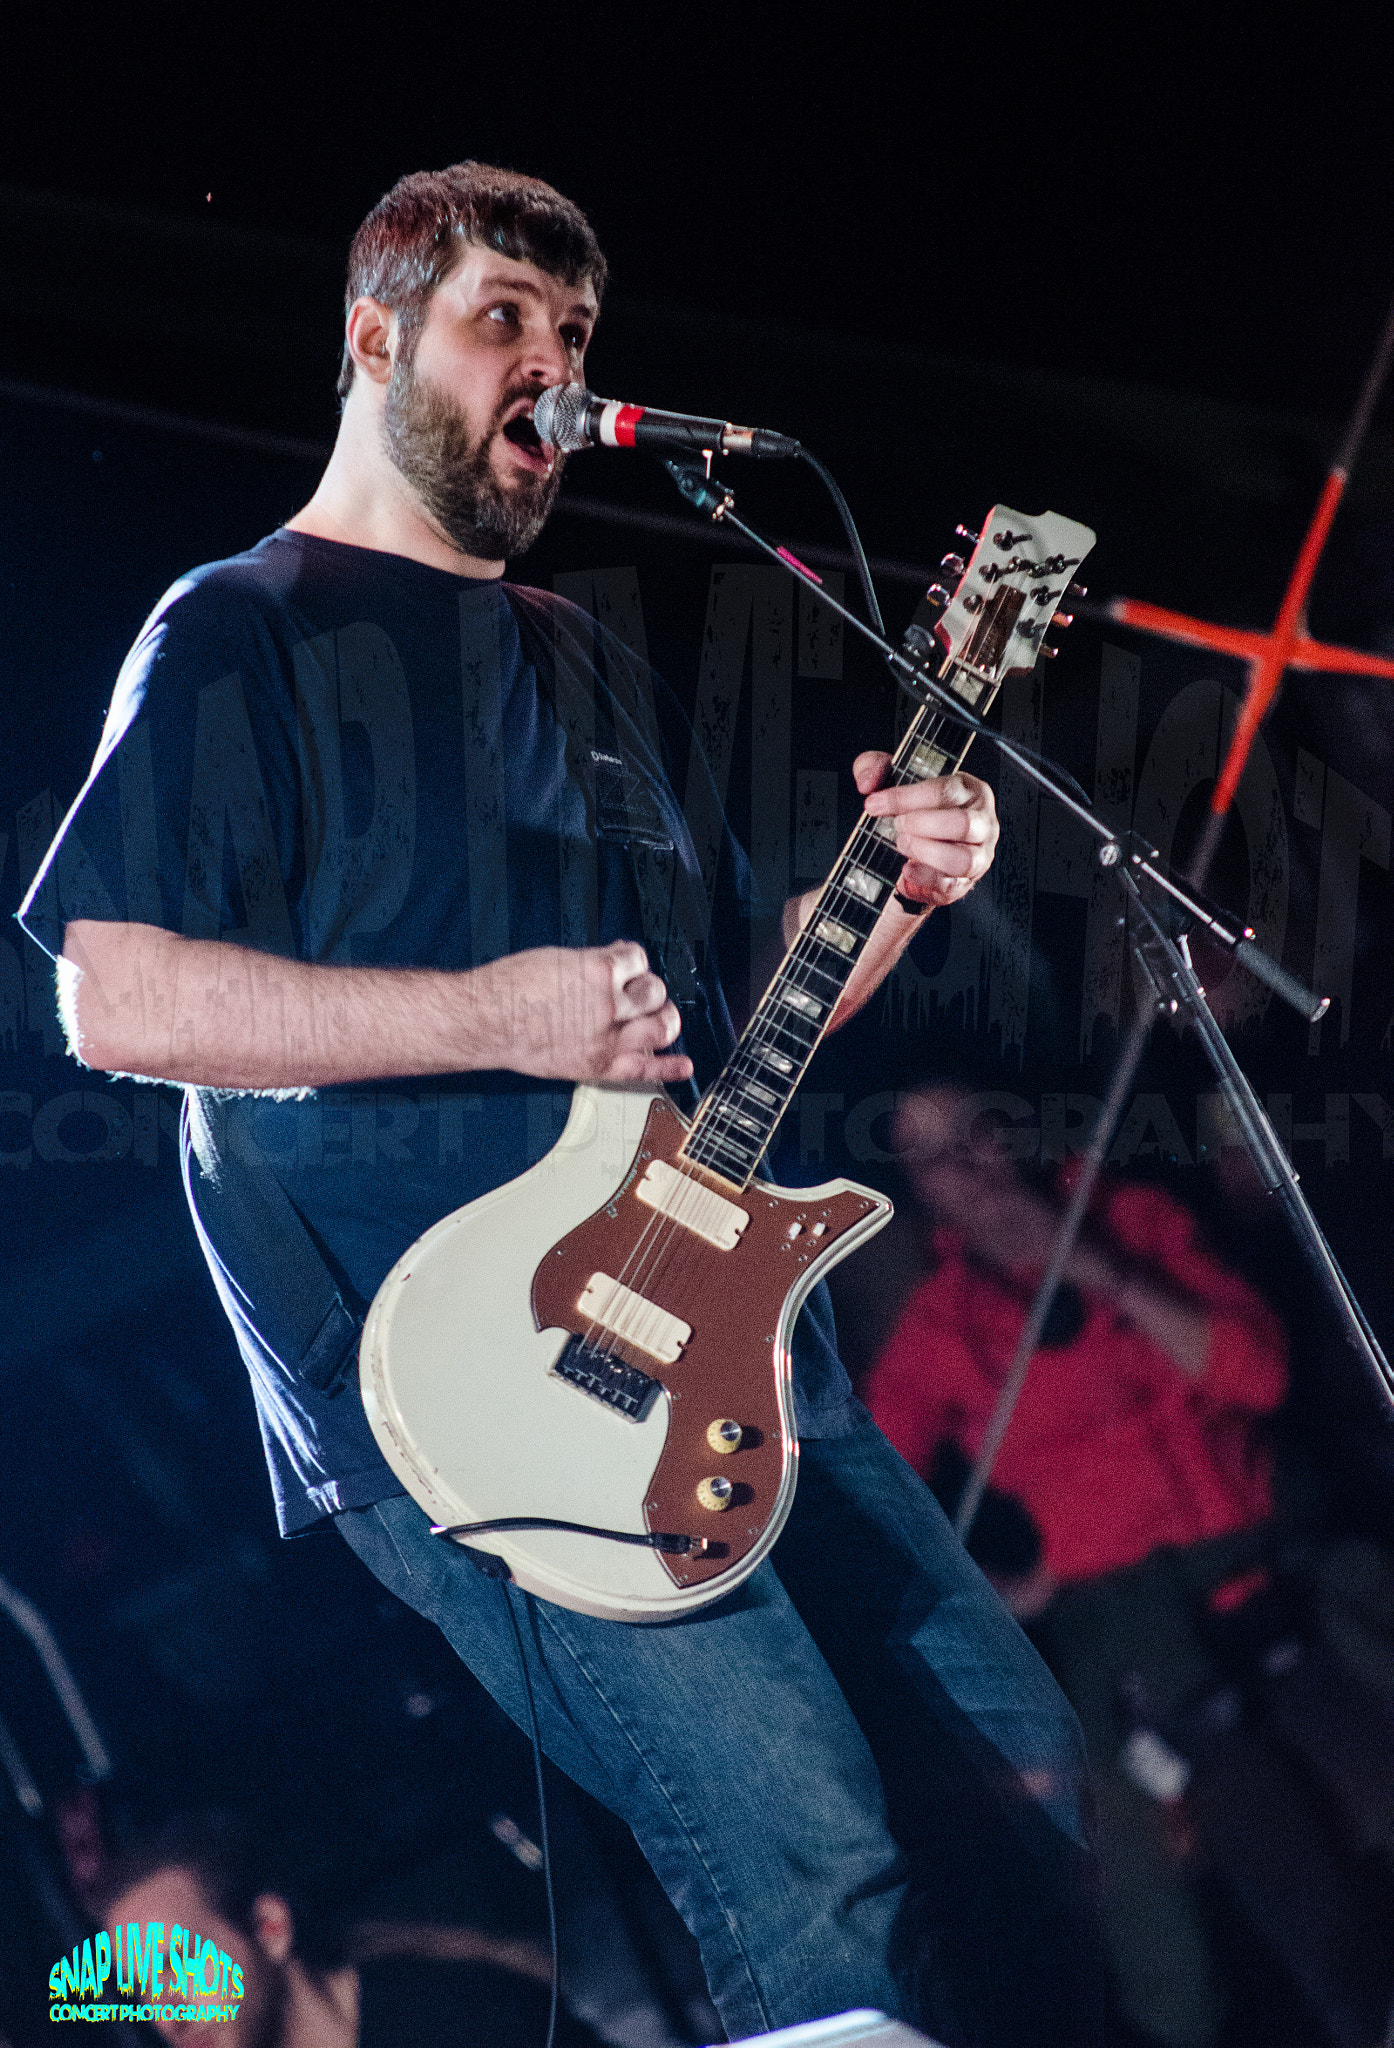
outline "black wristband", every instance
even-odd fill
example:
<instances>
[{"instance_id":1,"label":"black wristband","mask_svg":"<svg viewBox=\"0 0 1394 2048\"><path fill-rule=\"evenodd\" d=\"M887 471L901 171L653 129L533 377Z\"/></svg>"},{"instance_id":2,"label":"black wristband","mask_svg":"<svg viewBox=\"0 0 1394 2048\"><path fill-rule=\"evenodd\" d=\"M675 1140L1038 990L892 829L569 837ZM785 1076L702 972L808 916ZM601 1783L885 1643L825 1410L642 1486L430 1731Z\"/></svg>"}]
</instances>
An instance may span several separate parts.
<instances>
[{"instance_id":1,"label":"black wristband","mask_svg":"<svg viewBox=\"0 0 1394 2048\"><path fill-rule=\"evenodd\" d=\"M907 897L898 890L893 893L893 899L906 914L913 916L919 916L924 914L932 907L926 902Z\"/></svg>"}]
</instances>

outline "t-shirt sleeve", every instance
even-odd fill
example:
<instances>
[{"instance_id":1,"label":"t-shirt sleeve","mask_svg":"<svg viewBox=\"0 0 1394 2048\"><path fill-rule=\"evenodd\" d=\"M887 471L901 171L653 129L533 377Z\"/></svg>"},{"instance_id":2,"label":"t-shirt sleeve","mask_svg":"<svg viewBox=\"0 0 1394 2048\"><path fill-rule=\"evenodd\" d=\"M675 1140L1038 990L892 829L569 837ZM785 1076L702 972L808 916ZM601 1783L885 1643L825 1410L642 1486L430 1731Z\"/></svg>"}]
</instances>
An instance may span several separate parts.
<instances>
[{"instance_id":1,"label":"t-shirt sleeve","mask_svg":"<svg viewBox=\"0 0 1394 2048\"><path fill-rule=\"evenodd\" d=\"M36 875L18 915L25 930L54 957L61 953L66 923L76 919L150 924L191 938L220 939L283 955L298 951L297 872L302 866L294 699L273 632L254 604L236 590L192 578L174 586L146 623L119 675L92 768Z\"/></svg>"}]
</instances>

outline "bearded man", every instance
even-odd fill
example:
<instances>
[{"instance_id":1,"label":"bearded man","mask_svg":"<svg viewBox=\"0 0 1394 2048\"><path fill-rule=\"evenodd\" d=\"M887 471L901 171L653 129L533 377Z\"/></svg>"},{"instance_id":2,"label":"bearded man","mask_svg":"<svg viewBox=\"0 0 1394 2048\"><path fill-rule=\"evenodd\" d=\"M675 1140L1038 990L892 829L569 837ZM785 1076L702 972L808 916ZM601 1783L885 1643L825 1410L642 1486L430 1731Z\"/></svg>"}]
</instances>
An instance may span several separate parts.
<instances>
[{"instance_id":1,"label":"bearded man","mask_svg":"<svg viewBox=\"0 0 1394 2048\"><path fill-rule=\"evenodd\" d=\"M186 1085L187 1181L196 1225L250 1371L283 1532L329 1517L381 1581L433 1621L521 1726L525 1700L505 1600L521 1610L545 1747L563 1769L626 1820L701 1946L714 2000L733 2038L859 2005L922 2016L953 2043L1084 2043L1094 2036L1078 1732L1053 1682L954 1541L931 1496L853 1403L821 1289L802 1312L793 1346L803 1476L775 1556L711 1609L660 1627L599 1620L491 1585L402 1491L369 1432L344 1340L403 1250L444 1214L513 1178L551 1147L575 1082L707 1085L734 1042L720 973L749 958L750 870L726 833L709 915L699 862L646 707L663 697L624 649L551 597L500 580L546 519L562 468L530 423L541 391L580 378L606 275L595 237L577 208L539 180L468 163L404 179L370 214L350 252L340 434L321 484L303 511L244 555L192 572L158 606L122 672L93 772L25 906L26 927L57 956L70 1045L87 1065ZM867 811L891 820L905 867L847 986L835 1023L864 1002L906 946L920 910L956 900L986 872L997 832L989 790L967 775L884 789L886 754L852 764ZM672 851L675 903L702 906L656 934L639 898L633 840L645 831ZM312 1260L332 1283L323 1325L307 1324L300 1277ZM597 778L617 756L633 798L616 826ZM789 939L813 895L784 907Z\"/></svg>"}]
</instances>

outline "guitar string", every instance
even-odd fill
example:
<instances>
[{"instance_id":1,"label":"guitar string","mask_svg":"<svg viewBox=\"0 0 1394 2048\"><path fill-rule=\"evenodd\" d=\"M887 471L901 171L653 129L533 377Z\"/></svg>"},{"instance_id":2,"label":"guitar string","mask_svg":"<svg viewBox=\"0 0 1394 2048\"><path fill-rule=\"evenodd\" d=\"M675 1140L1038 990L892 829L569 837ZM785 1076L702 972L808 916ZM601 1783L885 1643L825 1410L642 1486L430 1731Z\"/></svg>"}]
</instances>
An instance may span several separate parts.
<instances>
[{"instance_id":1,"label":"guitar string","mask_svg":"<svg viewBox=\"0 0 1394 2048\"><path fill-rule=\"evenodd\" d=\"M873 872L868 857L871 848L888 844L869 821L860 821L819 897L815 912L791 948L763 1001L709 1093L706 1117L701 1114L681 1145L681 1156L691 1165L716 1171L721 1145L733 1142L718 1129L703 1155L697 1148L705 1134L702 1124L737 1113L732 1104L721 1102L717 1092L749 1075L752 1053L778 1049L777 1038L797 1041L775 1015L781 990L810 991L813 975L835 982L836 992L831 1002L822 996L825 1027L871 933L862 933L841 984L818 961L828 944L816 937L816 916L868 908L842 878L848 869L861 864ZM663 1214L673 1227L642 1230L618 1278L646 1298L661 1276L670 1285L682 1276L673 1263L674 1249L683 1250L687 1238L694 1256L698 1255L690 1220L701 1210L702 1183L694 1181L690 1199L683 1190ZM891 779L898 787L926 778L909 765L921 747L939 740L949 719L935 707L927 706L913 719L893 757ZM740 1185L747 1188L817 1046L799 1047L798 1074L760 1142ZM877 876L889 890L891 878ZM770 1012L762 1024L759 1011ZM742 1138L741 1150L751 1150ZM767 1062L754 1061L763 1070Z\"/></svg>"},{"instance_id":2,"label":"guitar string","mask_svg":"<svg viewBox=\"0 0 1394 2048\"><path fill-rule=\"evenodd\" d=\"M874 873L873 856L882 858L889 843L868 819L860 820L819 896L814 914L794 942L752 1020L727 1061L680 1147L680 1157L689 1164L730 1177L720 1162L722 1144L748 1152L751 1164L742 1168L742 1190L757 1176L759 1163L805 1072L871 932L862 933L841 983L819 960L833 950L815 935L817 916L866 910L868 906L840 877L853 866ZM674 1248L699 1258L698 1235L691 1223L702 1207L703 1184L683 1175L693 1192L681 1188L674 1201L653 1212L614 1278L645 1298L661 1274L670 1283L682 1277L671 1261ZM797 1076L786 1089L775 1120L761 1136L758 1150L721 1132L718 1121L724 1106L728 1119L738 1111L716 1099L723 1085L738 1081L752 1054L774 1050L787 1059L779 1038L795 1045ZM921 746L937 744L951 720L935 706L924 706L912 721L893 756L890 781L899 788L927 778L925 771L913 772L909 765ZM814 975L835 985L833 1000L819 994L823 1017L812 1045L805 1045L776 1015L782 990L811 994ZM584 1349L601 1350L607 1325L593 1317L582 1337ZM697 1152L709 1123L718 1124L704 1157ZM893 878L877 876L888 891Z\"/></svg>"},{"instance_id":3,"label":"guitar string","mask_svg":"<svg viewBox=\"0 0 1394 2048\"><path fill-rule=\"evenodd\" d=\"M871 933L860 934L841 983L818 960L833 950L815 935L819 917L867 907L843 878L856 865L876 874L872 853L881 858L891 843L864 816L854 829L811 914L718 1077L679 1148L679 1161L731 1178L720 1162L724 1136L718 1122L724 1109L727 1124L737 1111L717 1093L737 1081L752 1054L775 1051L787 1059L779 1037L796 1045L795 1077L755 1153L744 1141L725 1137L726 1146L751 1155L738 1186L744 1191L757 1176L759 1164L822 1039ZM645 1223L615 1278L646 1301L661 1277L671 1287L700 1254L700 1234L693 1226L706 1188L691 1175L681 1175L686 1185ZM910 765L921 747L938 745L952 721L949 713L927 704L914 716L892 758L888 785L901 788L929 778L925 770L913 771ZM814 975L835 985L833 999L817 994L823 1012L811 1044L806 1045L776 1017L782 991L811 994ZM611 1339L609 1328L599 1317L592 1317L582 1337L582 1349L602 1356ZM964 664L957 662L942 667L939 680L953 683ZM991 685L986 701L976 706L979 716L989 708L1001 683ZM950 772L957 772L971 745L971 737L953 761ZM892 879L876 875L890 891ZM705 1157L697 1151L705 1139ZM630 1340L627 1349L642 1350Z\"/></svg>"},{"instance_id":4,"label":"guitar string","mask_svg":"<svg viewBox=\"0 0 1394 2048\"><path fill-rule=\"evenodd\" d=\"M615 1279L646 1301L652 1298L662 1280L666 1292L680 1291L684 1272L701 1258L700 1233L696 1227L706 1189L701 1181L679 1169L680 1181L676 1192L647 1219ZM744 1048L772 1045L781 1028L774 1022L763 1030L744 1034L722 1073L728 1083L739 1070ZM776 985L808 987L810 966L820 973L812 959L813 946L804 949L809 958L800 963L791 948L790 969L782 970ZM583 1348L593 1355L604 1352L612 1341L610 1330L600 1317L593 1317L582 1337ZM695 1157L691 1149L692 1131L682 1140L681 1155L688 1164L716 1171L721 1139L718 1132L711 1158ZM749 1187L772 1134L772 1125L745 1173L741 1186ZM826 907L848 892L825 888L820 902ZM849 861L855 856L863 836L855 833L845 856ZM798 1083L797 1078L779 1108L782 1115ZM814 1048L808 1048L798 1065L805 1068ZM837 996L831 1004L824 1002L825 1018L831 1015Z\"/></svg>"},{"instance_id":5,"label":"guitar string","mask_svg":"<svg viewBox=\"0 0 1394 2048\"><path fill-rule=\"evenodd\" d=\"M775 1033L782 1031L798 1048L800 1079L828 1026L857 961L853 958L842 981L824 965L834 949L815 937L819 914L833 910L835 888L844 911L852 906L847 888L830 877L806 926L760 1006L772 1012L769 1024L748 1030L699 1111L695 1125L681 1151L693 1164L724 1172L723 1155L748 1156L752 1163L741 1166L742 1184L747 1186L795 1090L788 1089L756 1155L745 1140L731 1137L730 1126L738 1112L729 1098L730 1085L739 1081L741 1061L753 1050L773 1048ZM952 716L935 705L924 705L913 719L894 755L890 781L900 786L926 778L923 771L914 772L909 765L922 747L939 743ZM791 993L809 995L821 1005L821 1017L811 1043L801 1043L801 1035L773 1017L781 998ZM977 718L986 714L1000 689L1001 677L988 684L961 656L951 656L941 665L938 680L953 689L966 674L979 684L971 704ZM834 875L855 863L855 845L850 841ZM832 984L837 992L830 1003L824 992L815 993L815 979ZM971 746L970 736L951 765L957 771ZM1003 581L999 597L1018 587L1010 577ZM1063 588L1052 595L1051 617L1065 593ZM853 950L859 959L868 935ZM881 838L870 828L871 838Z\"/></svg>"},{"instance_id":6,"label":"guitar string","mask_svg":"<svg viewBox=\"0 0 1394 2048\"><path fill-rule=\"evenodd\" d=\"M693 1236L689 1227L667 1231L642 1231L620 1277L641 1293L652 1287L660 1274L671 1283L675 1277L671 1253L674 1244ZM707 1100L710 1104L723 1084L738 1082L744 1069L748 1069L751 1051L771 1047L781 1028L773 1016L762 1026L758 1014L733 1051ZM820 897L820 907L845 910L855 898L837 878L840 872L854 863L862 849L863 832L859 830L852 835L845 851ZM777 987L807 987L808 973L797 957L800 941L807 937L807 927L790 951L788 963L779 971L760 1007L775 1007ZM686 1226L701 1207L702 1183L694 1181L690 1199L682 1191L665 1213L675 1226ZM699 1118L682 1142L681 1155L689 1164L712 1170L714 1158L699 1156L692 1140L702 1138L702 1117L699 1109ZM917 717L897 752L896 766L909 759L924 736L915 732L921 721ZM755 1153L740 1185L748 1187L772 1135L774 1125L761 1134L760 1150ZM778 1106L781 1116L797 1086L801 1073ZM708 1119L720 1114L721 1103L707 1110ZM803 949L810 957L819 940ZM864 935L857 951L859 955L868 935ZM798 1064L805 1067L812 1050ZM721 1142L719 1133L714 1143Z\"/></svg>"},{"instance_id":7,"label":"guitar string","mask_svg":"<svg viewBox=\"0 0 1394 2048\"><path fill-rule=\"evenodd\" d=\"M799 1047L796 1065L806 1069L871 934L861 935L840 985L819 959L835 953L816 935L819 918L868 908L842 878L848 869L858 866L876 874L870 854L881 855L890 845L870 821L861 820L810 916L760 1007L770 1012L762 1023L758 1011L708 1098L712 1106L698 1121L683 1151L696 1165L714 1166L715 1156L702 1156L698 1149L706 1135L705 1125L718 1121L723 1105L716 1097L723 1083L733 1079L732 1068L753 1052L784 1050L777 1042L781 1034ZM902 787L927 777L910 771L909 764L920 747L936 743L948 722L947 715L928 705L911 723L892 761L891 785ZM804 1048L797 1033L775 1015L786 992L809 994L821 1005L822 1015L813 1044ZM837 991L831 1003L823 992L815 993L814 977L834 982ZM713 1153L721 1151L722 1135L719 1128L708 1142ZM780 1106L781 1117L798 1085L797 1079ZM777 1126L777 1118L764 1138L757 1163ZM876 875L888 892L893 886L891 879Z\"/></svg>"},{"instance_id":8,"label":"guitar string","mask_svg":"<svg viewBox=\"0 0 1394 2048\"><path fill-rule=\"evenodd\" d=\"M798 1074L777 1109L783 1116L871 933L861 933L841 983L820 964L818 955L832 950L816 936L816 917L869 907L840 879L857 864L874 873L868 854L890 844L865 818L854 831L819 896L814 914L795 941L760 1005L709 1094L706 1119L700 1110L680 1149L680 1156L692 1165L715 1171L723 1136L719 1130L710 1141L711 1155L699 1157L693 1142L704 1137L703 1123L715 1120L724 1105L712 1101L724 1084L737 1080L752 1051L777 1049L776 1037L797 1040L775 1016L781 990L810 993L813 975L836 985L832 1002L820 994L824 1019L812 1046L799 1048ZM702 1206L703 1184L685 1175L692 1192L680 1187L675 1200L656 1211L640 1232L615 1279L647 1300L660 1276L670 1285L683 1277L674 1253L687 1252L683 1267L699 1256L699 1235L692 1225ZM925 706L911 722L892 759L890 782L901 787L928 778L909 767L920 747L937 743L951 720L935 706ZM765 1132L740 1185L748 1188L777 1126L778 1116ZM594 1317L582 1340L586 1349L597 1350L596 1334L606 1326ZM768 1008L770 1015L762 1025L758 1011ZM877 876L889 891L892 878Z\"/></svg>"},{"instance_id":9,"label":"guitar string","mask_svg":"<svg viewBox=\"0 0 1394 2048\"><path fill-rule=\"evenodd\" d=\"M794 1036L772 1018L779 988L808 989L810 970L834 980L816 965L815 947L826 950L826 942L812 937L818 916L862 902L841 878L873 846L882 850L888 843L864 817L850 838L818 898L813 914L790 950L785 966L777 972L751 1023L738 1042L707 1097L707 1119L711 1119L720 1105L712 1102L719 1087L735 1078L752 1049L771 1049L781 1030L786 1039ZM692 1189L680 1188L675 1203L655 1212L642 1229L617 1278L646 1300L660 1278L670 1286L682 1279L682 1270L700 1256L698 1234L688 1222L700 1209L703 1184L690 1175L682 1176ZM925 771L912 772L909 765L922 746L939 744L952 718L933 706L924 706L912 721L893 756L889 781L900 788L927 778ZM750 1186L779 1119L786 1111L870 935L864 933L831 1004L824 1001L824 1018L811 1046L800 1048L796 1077L749 1168L743 1168L742 1190ZM729 1177L713 1161L698 1159L690 1148L702 1135L702 1109L679 1149L679 1158ZM606 1326L593 1318L583 1340L584 1348L597 1351L596 1337ZM980 716L989 708L1001 684L998 680L977 707ZM958 771L971 746L971 736L951 763L950 773ZM800 941L807 940L805 961L798 960ZM763 1026L758 1019L768 1004L771 1016ZM720 1133L711 1141L719 1153ZM892 880L878 876L889 888Z\"/></svg>"},{"instance_id":10,"label":"guitar string","mask_svg":"<svg viewBox=\"0 0 1394 2048\"><path fill-rule=\"evenodd\" d=\"M730 1177L720 1164L722 1146L733 1147L732 1139L718 1127L704 1156L698 1149L708 1123L717 1123L724 1107L729 1118L733 1106L717 1093L748 1076L752 1053L775 1048L778 1037L798 1045L800 1070L763 1137L760 1149L742 1169L741 1187L749 1187L780 1118L784 1114L871 933L864 933L840 985L819 959L832 949L815 935L818 914L867 908L842 878L848 869L863 862L872 867L868 854L888 844L865 819L852 834L805 927L759 1006L771 1014L762 1026L758 1011L717 1079L697 1120L681 1146L681 1156L690 1164ZM790 988L808 992L813 974L837 986L832 1003L820 996L825 1017L812 1046L805 1046L777 1019L778 991ZM952 719L934 706L926 706L914 717L893 757L890 781L902 787L927 778L927 772L910 767L922 747L940 744ZM626 1285L641 1280L635 1291L645 1295L660 1275L670 1282L677 1277L670 1260L663 1272L665 1250L688 1232L643 1230L624 1266ZM665 1212L677 1224L686 1224L681 1193L676 1204ZM969 750L970 738L955 757L945 754L955 773ZM979 712L988 708L998 689L995 683ZM647 1272L638 1271L646 1254L653 1258ZM749 1153L748 1144L742 1139L733 1143ZM889 888L891 878L877 876ZM951 673L946 663L942 676ZM692 1207L701 1200L694 1194Z\"/></svg>"}]
</instances>

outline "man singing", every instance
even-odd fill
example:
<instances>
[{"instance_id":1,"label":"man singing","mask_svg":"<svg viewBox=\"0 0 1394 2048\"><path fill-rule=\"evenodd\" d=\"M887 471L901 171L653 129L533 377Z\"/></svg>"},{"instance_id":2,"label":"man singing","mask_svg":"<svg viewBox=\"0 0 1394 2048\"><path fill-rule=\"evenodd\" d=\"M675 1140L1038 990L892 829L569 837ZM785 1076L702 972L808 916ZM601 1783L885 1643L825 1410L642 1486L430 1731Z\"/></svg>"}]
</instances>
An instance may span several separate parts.
<instances>
[{"instance_id":1,"label":"man singing","mask_svg":"<svg viewBox=\"0 0 1394 2048\"><path fill-rule=\"evenodd\" d=\"M531 426L543 389L580 378L604 285L605 261L580 210L540 181L468 162L404 179L369 214L350 250L340 432L319 489L294 519L241 556L192 571L158 605L121 672L94 768L23 908L27 929L56 956L69 1044L86 1065L186 1086L186 1174L196 1225L251 1376L283 1533L327 1517L384 1584L435 1623L514 1719L527 1720L505 1597L522 1619L545 1746L560 1767L626 1820L701 1946L714 2001L732 2038L863 2005L915 2017L950 2044L1083 2043L1096 2037L1078 1730L1047 1673L954 1541L931 1496L851 1400L821 1289L802 1314L793 1349L803 1476L776 1552L733 1595L679 1623L633 1628L498 1590L401 1490L369 1432L352 1370L325 1374L325 1329L305 1328L301 1283L309 1261L325 1274L349 1333L394 1262L433 1221L522 1172L554 1143L574 1082L666 1083L690 1105L734 1042L720 974L749 956L750 870L726 833L711 906L651 708L663 695L623 648L559 601L501 578L543 528L563 466ZM909 942L919 909L956 901L987 871L997 831L989 790L968 775L882 789L889 756L865 752L852 767L867 812L892 819L905 867L833 1021L863 1004ZM672 848L667 925L641 897L634 838ZM620 759L632 798L617 823L597 778ZM787 941L813 898L784 907Z\"/></svg>"}]
</instances>

